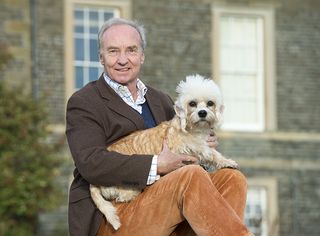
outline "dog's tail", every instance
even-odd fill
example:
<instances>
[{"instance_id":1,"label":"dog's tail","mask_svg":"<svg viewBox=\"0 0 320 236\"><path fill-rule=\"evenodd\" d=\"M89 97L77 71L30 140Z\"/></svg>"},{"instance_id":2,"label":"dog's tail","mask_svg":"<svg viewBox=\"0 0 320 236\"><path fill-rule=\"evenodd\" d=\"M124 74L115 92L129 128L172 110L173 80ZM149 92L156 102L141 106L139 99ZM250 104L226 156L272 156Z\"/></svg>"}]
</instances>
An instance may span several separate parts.
<instances>
[{"instance_id":1,"label":"dog's tail","mask_svg":"<svg viewBox=\"0 0 320 236\"><path fill-rule=\"evenodd\" d=\"M90 189L91 197L93 200L98 209L103 213L106 218L107 221L112 225L115 230L119 229L121 225L120 220L117 214L116 209L112 204L111 202L104 199L101 193L101 189L93 185L90 185Z\"/></svg>"}]
</instances>

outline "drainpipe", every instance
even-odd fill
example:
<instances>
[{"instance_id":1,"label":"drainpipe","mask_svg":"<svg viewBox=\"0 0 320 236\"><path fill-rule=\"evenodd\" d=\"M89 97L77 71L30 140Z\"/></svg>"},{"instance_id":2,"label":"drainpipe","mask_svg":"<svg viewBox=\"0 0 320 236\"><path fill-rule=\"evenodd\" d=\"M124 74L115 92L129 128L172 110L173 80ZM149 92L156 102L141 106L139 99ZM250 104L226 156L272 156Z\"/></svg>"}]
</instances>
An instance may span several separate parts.
<instances>
[{"instance_id":1,"label":"drainpipe","mask_svg":"<svg viewBox=\"0 0 320 236\"><path fill-rule=\"evenodd\" d=\"M37 30L37 17L36 4L36 0L30 0L30 13L31 25L30 23L31 29L31 76L32 90L32 94L33 98L38 99L39 97L39 79L37 71L38 66L37 53L37 34L36 36Z\"/></svg>"}]
</instances>

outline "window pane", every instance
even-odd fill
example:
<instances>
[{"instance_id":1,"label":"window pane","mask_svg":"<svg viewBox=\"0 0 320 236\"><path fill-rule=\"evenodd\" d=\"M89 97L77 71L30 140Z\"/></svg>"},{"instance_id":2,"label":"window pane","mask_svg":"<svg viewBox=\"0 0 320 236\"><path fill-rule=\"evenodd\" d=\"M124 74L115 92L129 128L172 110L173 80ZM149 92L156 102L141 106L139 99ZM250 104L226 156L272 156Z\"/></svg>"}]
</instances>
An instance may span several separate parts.
<instances>
[{"instance_id":1,"label":"window pane","mask_svg":"<svg viewBox=\"0 0 320 236\"><path fill-rule=\"evenodd\" d=\"M90 30L89 28L90 34L92 34L97 35L99 30L99 27L97 26L90 26Z\"/></svg>"},{"instance_id":2,"label":"window pane","mask_svg":"<svg viewBox=\"0 0 320 236\"><path fill-rule=\"evenodd\" d=\"M77 33L83 33L84 31L84 27L79 25L74 27L74 31Z\"/></svg>"},{"instance_id":3,"label":"window pane","mask_svg":"<svg viewBox=\"0 0 320 236\"><path fill-rule=\"evenodd\" d=\"M109 11L110 12L105 12L104 15L104 21L106 21L111 18L114 17L114 13Z\"/></svg>"},{"instance_id":4,"label":"window pane","mask_svg":"<svg viewBox=\"0 0 320 236\"><path fill-rule=\"evenodd\" d=\"M82 10L75 10L74 12L74 16L76 20L80 20L84 18L84 15Z\"/></svg>"},{"instance_id":5,"label":"window pane","mask_svg":"<svg viewBox=\"0 0 320 236\"><path fill-rule=\"evenodd\" d=\"M75 67L75 85L76 89L78 89L82 87L83 87L84 83L84 79L83 68L81 67Z\"/></svg>"},{"instance_id":6,"label":"window pane","mask_svg":"<svg viewBox=\"0 0 320 236\"><path fill-rule=\"evenodd\" d=\"M90 39L90 61L94 61L98 62L99 61L98 54L98 40L96 39Z\"/></svg>"},{"instance_id":7,"label":"window pane","mask_svg":"<svg viewBox=\"0 0 320 236\"><path fill-rule=\"evenodd\" d=\"M84 60L84 40L82 39L75 39L75 60Z\"/></svg>"},{"instance_id":8,"label":"window pane","mask_svg":"<svg viewBox=\"0 0 320 236\"><path fill-rule=\"evenodd\" d=\"M99 75L98 72L98 68L94 68L92 67L90 68L89 69L89 80L92 81L97 80Z\"/></svg>"},{"instance_id":9,"label":"window pane","mask_svg":"<svg viewBox=\"0 0 320 236\"><path fill-rule=\"evenodd\" d=\"M98 21L98 12L97 11L93 11L93 10L89 12L89 20L92 21Z\"/></svg>"}]
</instances>

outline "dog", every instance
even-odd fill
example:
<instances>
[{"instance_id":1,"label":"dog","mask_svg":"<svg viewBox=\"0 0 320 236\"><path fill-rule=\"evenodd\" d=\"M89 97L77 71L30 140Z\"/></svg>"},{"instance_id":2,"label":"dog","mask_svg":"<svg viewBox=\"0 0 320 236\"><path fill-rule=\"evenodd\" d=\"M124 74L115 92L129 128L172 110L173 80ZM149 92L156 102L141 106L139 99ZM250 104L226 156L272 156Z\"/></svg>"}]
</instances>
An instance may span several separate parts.
<instances>
[{"instance_id":1,"label":"dog","mask_svg":"<svg viewBox=\"0 0 320 236\"><path fill-rule=\"evenodd\" d=\"M163 142L166 138L169 149L174 153L194 156L199 159L199 164L210 168L218 169L226 167L234 168L238 168L237 162L226 158L215 149L209 147L206 140L209 134L214 134L221 123L222 119L222 113L224 108L221 91L212 79L206 79L199 75L191 75L186 77L186 80L179 83L176 89L178 96L175 102L174 107L176 114L172 120L164 122L153 128L134 132L109 146L107 150L129 155L136 154L144 154L155 155L161 153ZM91 196L98 209L103 213L107 220L113 227L116 231L121 225L120 220L116 212L116 209L109 200L114 200L117 202L128 202L137 196L141 192L136 190L122 187L107 187L90 185Z\"/></svg>"}]
</instances>

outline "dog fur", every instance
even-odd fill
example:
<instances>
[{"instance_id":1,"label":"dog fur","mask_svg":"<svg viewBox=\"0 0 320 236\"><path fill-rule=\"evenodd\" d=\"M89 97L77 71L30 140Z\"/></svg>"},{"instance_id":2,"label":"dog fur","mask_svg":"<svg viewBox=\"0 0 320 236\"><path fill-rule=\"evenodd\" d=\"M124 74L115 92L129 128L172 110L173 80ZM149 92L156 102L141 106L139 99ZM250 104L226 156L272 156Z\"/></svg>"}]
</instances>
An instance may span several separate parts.
<instances>
[{"instance_id":1,"label":"dog fur","mask_svg":"<svg viewBox=\"0 0 320 236\"><path fill-rule=\"evenodd\" d=\"M222 95L218 86L210 79L206 79L199 75L186 76L186 81L181 81L177 87L178 97L174 105L176 113L175 117L171 121L164 122L153 128L135 132L119 140L107 148L110 151L115 151L120 153L129 155L134 154L146 154L155 155L161 153L163 141L166 139L170 150L175 153L180 154L185 154L197 157L200 164L210 168L218 169L226 167L238 168L237 163L231 159L227 159L215 149L209 147L207 141L208 134L214 134L216 130L221 122L223 107ZM116 213L116 209L109 200L114 200L117 202L128 202L137 196L140 192L136 190L122 187L107 187L90 185L91 196L97 207L104 215L109 223L110 223L116 231L120 226L120 220Z\"/></svg>"}]
</instances>

